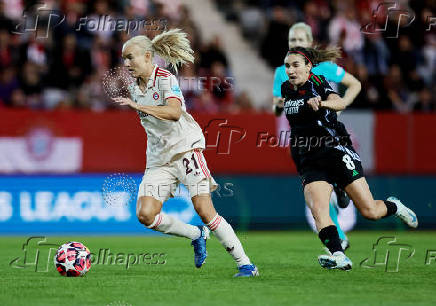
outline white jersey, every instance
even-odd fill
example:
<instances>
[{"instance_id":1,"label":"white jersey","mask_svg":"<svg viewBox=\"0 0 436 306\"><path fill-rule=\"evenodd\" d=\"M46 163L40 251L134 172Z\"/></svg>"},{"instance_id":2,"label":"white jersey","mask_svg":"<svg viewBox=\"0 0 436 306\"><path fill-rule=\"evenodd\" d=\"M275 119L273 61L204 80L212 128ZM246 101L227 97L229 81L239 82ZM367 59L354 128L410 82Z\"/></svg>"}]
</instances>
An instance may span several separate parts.
<instances>
[{"instance_id":1,"label":"white jersey","mask_svg":"<svg viewBox=\"0 0 436 306\"><path fill-rule=\"evenodd\" d=\"M155 65L154 69L147 84L146 93L142 92L136 82L129 87L132 98L132 100L141 105L154 106L167 105L167 98L176 98L181 102L182 112L180 119L178 121L166 120L162 120L147 114L138 111L141 123L145 130L147 135L147 163L146 168L158 167L169 163L176 154L186 152L195 149L205 149L205 139L200 127L190 114L186 113L186 105L176 77L166 70Z\"/></svg>"}]
</instances>

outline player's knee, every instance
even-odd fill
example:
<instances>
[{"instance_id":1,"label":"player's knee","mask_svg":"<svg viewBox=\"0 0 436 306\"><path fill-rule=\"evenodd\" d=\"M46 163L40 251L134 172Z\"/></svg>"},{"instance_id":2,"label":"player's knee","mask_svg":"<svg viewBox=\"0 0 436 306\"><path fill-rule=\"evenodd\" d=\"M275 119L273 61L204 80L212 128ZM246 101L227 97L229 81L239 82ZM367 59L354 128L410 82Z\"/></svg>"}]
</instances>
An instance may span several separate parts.
<instances>
[{"instance_id":1,"label":"player's knee","mask_svg":"<svg viewBox=\"0 0 436 306\"><path fill-rule=\"evenodd\" d=\"M378 215L375 205L371 205L373 206L366 206L360 209L360 212L362 215L364 217L371 220L376 220L380 218Z\"/></svg>"},{"instance_id":2,"label":"player's knee","mask_svg":"<svg viewBox=\"0 0 436 306\"><path fill-rule=\"evenodd\" d=\"M147 226L151 225L154 221L156 214L155 212L150 209L144 208L142 208L138 210L137 215L139 222Z\"/></svg>"}]
</instances>

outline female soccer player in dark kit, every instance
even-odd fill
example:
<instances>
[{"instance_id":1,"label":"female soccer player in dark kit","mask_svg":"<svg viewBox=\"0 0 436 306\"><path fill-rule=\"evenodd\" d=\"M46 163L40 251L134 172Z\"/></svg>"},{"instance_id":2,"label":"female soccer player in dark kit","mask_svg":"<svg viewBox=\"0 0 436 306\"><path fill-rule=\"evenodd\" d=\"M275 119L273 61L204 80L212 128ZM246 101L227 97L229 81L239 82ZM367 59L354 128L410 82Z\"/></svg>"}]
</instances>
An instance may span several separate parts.
<instances>
[{"instance_id":1,"label":"female soccer player in dark kit","mask_svg":"<svg viewBox=\"0 0 436 306\"><path fill-rule=\"evenodd\" d=\"M418 224L417 218L414 212L405 206L396 197L390 197L386 200L374 200L363 173L360 157L353 148L350 137L343 124L337 120L337 111L343 111L347 105L331 87L323 76L311 74L312 66L324 61L335 61L340 55L339 49L335 48L321 49L317 47L311 48L294 47L290 49L285 58L285 65L289 80L283 83L281 87L281 93L284 100L284 111L291 127L291 153L302 181L305 200L313 215L321 242L327 247L331 255L319 255L318 260L322 267L332 269L351 270L352 262L343 252L337 230L329 215L329 202L333 187L335 183L346 192L362 215L368 219L375 220L393 215L397 216L410 227L416 228Z\"/></svg>"}]
</instances>

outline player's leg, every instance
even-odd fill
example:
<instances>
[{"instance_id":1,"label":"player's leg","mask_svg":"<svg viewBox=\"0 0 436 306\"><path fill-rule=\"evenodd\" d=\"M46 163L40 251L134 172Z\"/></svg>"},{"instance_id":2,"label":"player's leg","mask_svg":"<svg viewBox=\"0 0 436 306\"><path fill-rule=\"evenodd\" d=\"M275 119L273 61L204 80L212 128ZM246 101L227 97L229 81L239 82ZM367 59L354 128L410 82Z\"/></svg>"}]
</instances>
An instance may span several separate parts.
<instances>
[{"instance_id":1,"label":"player's leg","mask_svg":"<svg viewBox=\"0 0 436 306\"><path fill-rule=\"evenodd\" d=\"M344 189L341 188L336 185L338 184L334 184L334 192L336 195L336 202L338 207L341 208L345 208L349 206L350 200Z\"/></svg>"},{"instance_id":2,"label":"player's leg","mask_svg":"<svg viewBox=\"0 0 436 306\"><path fill-rule=\"evenodd\" d=\"M236 263L240 272L234 276L258 276L258 271L256 267L250 260L246 254L240 241L236 235L231 225L221 216L215 210L211 197L209 193L202 193L192 197L195 209L203 221L214 234L229 254L232 256Z\"/></svg>"},{"instance_id":3,"label":"player's leg","mask_svg":"<svg viewBox=\"0 0 436 306\"><path fill-rule=\"evenodd\" d=\"M234 259L238 266L249 265L251 263L233 229L229 223L221 216L216 212L211 199L210 194L199 194L192 197L193 204L195 209L203 221L214 234L227 251Z\"/></svg>"},{"instance_id":4,"label":"player's leg","mask_svg":"<svg viewBox=\"0 0 436 306\"><path fill-rule=\"evenodd\" d=\"M181 182L188 186L194 207L202 220L214 234L227 251L237 263L239 271L235 276L254 276L258 275L258 271L255 265L251 263L243 248L241 243L230 224L221 216L215 210L210 193L218 187L215 181L211 176L202 152L198 150L194 150L185 154L187 159L192 161L192 164L184 163L180 169L181 173Z\"/></svg>"},{"instance_id":5,"label":"player's leg","mask_svg":"<svg viewBox=\"0 0 436 306\"><path fill-rule=\"evenodd\" d=\"M345 234L341 228L340 229L340 225L338 221L338 210L334 202L332 201L330 201L329 206L329 214L333 222L337 228L339 236L341 240L346 240L347 238Z\"/></svg>"},{"instance_id":6,"label":"player's leg","mask_svg":"<svg viewBox=\"0 0 436 306\"><path fill-rule=\"evenodd\" d=\"M193 240L199 238L201 234L201 232L199 228L195 226L187 224L174 217L161 212L162 202L150 196L143 196L138 199L137 208L137 215L139 222L149 228L166 234L188 238Z\"/></svg>"},{"instance_id":7,"label":"player's leg","mask_svg":"<svg viewBox=\"0 0 436 306\"><path fill-rule=\"evenodd\" d=\"M171 171L168 167L161 167L157 168L147 169L139 188L137 207L137 215L139 222L152 229L167 234L188 238L193 240L198 238L201 236L201 232L199 228L195 226L187 224L174 217L161 212L163 202L166 201L177 186L177 182Z\"/></svg>"},{"instance_id":8,"label":"player's leg","mask_svg":"<svg viewBox=\"0 0 436 306\"><path fill-rule=\"evenodd\" d=\"M329 213L329 204L332 191L332 186L325 181L315 181L305 185L304 192L306 203L310 209L314 218L321 242L327 247L332 255L320 255L318 259L321 265L326 268L337 268L347 270L351 269L352 262L344 255L337 229L332 220Z\"/></svg>"},{"instance_id":9,"label":"player's leg","mask_svg":"<svg viewBox=\"0 0 436 306\"><path fill-rule=\"evenodd\" d=\"M347 237L345 233L342 229L340 225L338 220L339 204L338 205L339 200L337 192L338 187L334 186L333 187L333 191L330 200L329 210L330 212L330 216L335 225L336 225L343 249L346 250L349 246L349 242Z\"/></svg>"},{"instance_id":10,"label":"player's leg","mask_svg":"<svg viewBox=\"0 0 436 306\"><path fill-rule=\"evenodd\" d=\"M345 187L346 192L351 198L354 204L362 215L366 218L373 220L376 220L393 215L398 217L410 227L416 228L418 224L417 218L415 213L404 205L397 199L393 197L390 197L386 200L374 200L365 178L361 177Z\"/></svg>"}]
</instances>

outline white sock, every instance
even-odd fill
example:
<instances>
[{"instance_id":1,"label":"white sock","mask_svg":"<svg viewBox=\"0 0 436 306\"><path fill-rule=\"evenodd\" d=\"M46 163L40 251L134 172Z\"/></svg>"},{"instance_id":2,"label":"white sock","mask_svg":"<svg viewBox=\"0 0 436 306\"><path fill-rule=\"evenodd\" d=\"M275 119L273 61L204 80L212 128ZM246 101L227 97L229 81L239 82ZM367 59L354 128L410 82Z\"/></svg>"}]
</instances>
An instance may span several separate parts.
<instances>
[{"instance_id":1,"label":"white sock","mask_svg":"<svg viewBox=\"0 0 436 306\"><path fill-rule=\"evenodd\" d=\"M154 222L147 227L158 231L167 234L188 238L193 240L199 238L201 234L200 230L198 227L184 223L177 219L172 216L162 213L155 216Z\"/></svg>"},{"instance_id":2,"label":"white sock","mask_svg":"<svg viewBox=\"0 0 436 306\"><path fill-rule=\"evenodd\" d=\"M217 214L211 221L207 226L215 235L222 245L226 248L227 252L231 255L236 262L238 266L246 265L250 264L250 260L245 253L241 243L230 224L222 217Z\"/></svg>"}]
</instances>

